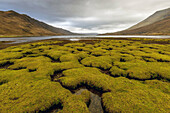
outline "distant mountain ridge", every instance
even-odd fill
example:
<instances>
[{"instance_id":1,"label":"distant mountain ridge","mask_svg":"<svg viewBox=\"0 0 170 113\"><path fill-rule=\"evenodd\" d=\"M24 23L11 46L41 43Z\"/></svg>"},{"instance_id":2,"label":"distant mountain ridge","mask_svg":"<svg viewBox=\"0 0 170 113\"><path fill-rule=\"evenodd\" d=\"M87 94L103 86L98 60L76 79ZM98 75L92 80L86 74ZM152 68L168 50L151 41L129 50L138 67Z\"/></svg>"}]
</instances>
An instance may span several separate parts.
<instances>
[{"instance_id":1,"label":"distant mountain ridge","mask_svg":"<svg viewBox=\"0 0 170 113\"><path fill-rule=\"evenodd\" d=\"M39 21L24 14L20 14L12 10L8 11L0 11L0 36L44 36L61 35L69 35L73 34L72 32L59 28L54 27L43 22Z\"/></svg>"},{"instance_id":2,"label":"distant mountain ridge","mask_svg":"<svg viewBox=\"0 0 170 113\"><path fill-rule=\"evenodd\" d=\"M113 33L107 33L104 35L170 35L170 8L162 10L156 12L152 15L148 17L148 18L133 26L125 30Z\"/></svg>"},{"instance_id":3,"label":"distant mountain ridge","mask_svg":"<svg viewBox=\"0 0 170 113\"><path fill-rule=\"evenodd\" d=\"M141 22L129 28L128 30L130 30L142 27L147 25L152 24L156 22L164 19L168 17L169 15L170 17L170 8L162 10L156 12L152 15L148 17L148 18Z\"/></svg>"}]
</instances>

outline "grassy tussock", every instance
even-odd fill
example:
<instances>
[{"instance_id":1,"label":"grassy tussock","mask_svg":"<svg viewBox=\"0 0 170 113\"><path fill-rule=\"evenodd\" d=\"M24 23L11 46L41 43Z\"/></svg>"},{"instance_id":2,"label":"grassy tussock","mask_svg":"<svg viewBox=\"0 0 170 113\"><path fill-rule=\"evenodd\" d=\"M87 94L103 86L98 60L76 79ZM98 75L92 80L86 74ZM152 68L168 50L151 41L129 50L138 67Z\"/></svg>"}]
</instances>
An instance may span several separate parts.
<instances>
[{"instance_id":1,"label":"grassy tussock","mask_svg":"<svg viewBox=\"0 0 170 113\"><path fill-rule=\"evenodd\" d=\"M61 87L62 86L58 83L53 83L48 80L44 80L34 81L31 80L27 81L16 81L10 82L1 86L0 89L0 97L1 95L0 102L1 102L0 106L0 112L4 113L9 112L33 112L41 110L42 111L46 110L46 109L55 104L59 104L60 100L61 99L66 96L70 94L68 91ZM62 96L64 97L61 97Z\"/></svg>"},{"instance_id":2,"label":"grassy tussock","mask_svg":"<svg viewBox=\"0 0 170 113\"><path fill-rule=\"evenodd\" d=\"M16 113L21 112L36 112L45 111L55 105L62 104L63 109L58 112L65 113L73 112L78 113L88 113L87 103L89 102L90 96L90 91L85 91L80 95L75 95L65 88L75 89L80 86L85 85L101 92L102 93L102 100L105 110L110 113L115 112L162 112L160 113L169 112L170 88L169 79L170 81L170 45L147 44L143 44L136 39L132 39L136 41L114 40L97 41L92 44L80 43L79 42L69 43L62 46L57 45L62 42L56 41L48 41L9 47L0 51L0 112L5 113L12 112ZM50 77L54 77L58 82L52 82ZM142 42L147 41L153 41L151 40L142 40ZM160 42L165 42L165 40L160 40Z\"/></svg>"},{"instance_id":3,"label":"grassy tussock","mask_svg":"<svg viewBox=\"0 0 170 113\"><path fill-rule=\"evenodd\" d=\"M142 89L134 90L128 90L123 89L121 90L116 91L118 92L108 93L103 94L102 99L103 99L103 103L106 109L106 111L111 113L116 112L129 112L127 113L136 112L146 112L144 113L158 112L165 113L169 111L169 104L163 104L165 103L169 103L170 101L169 95L162 93L158 91L152 90L140 90Z\"/></svg>"},{"instance_id":4,"label":"grassy tussock","mask_svg":"<svg viewBox=\"0 0 170 113\"><path fill-rule=\"evenodd\" d=\"M110 86L108 82L109 80L109 76L101 73L97 68L84 67L82 68L72 69L64 71L63 73L64 77L61 77L60 80L62 84L63 85L70 88L74 89L78 86L84 85L88 85L90 87L94 88L98 90L104 91L108 91L110 90Z\"/></svg>"},{"instance_id":5,"label":"grassy tussock","mask_svg":"<svg viewBox=\"0 0 170 113\"><path fill-rule=\"evenodd\" d=\"M113 60L112 61L112 57L108 56L102 56L98 57L92 56L91 57L87 57L81 61L82 64L86 66L97 67L98 68L107 69L111 68Z\"/></svg>"},{"instance_id":6,"label":"grassy tussock","mask_svg":"<svg viewBox=\"0 0 170 113\"><path fill-rule=\"evenodd\" d=\"M129 77L139 79L153 79L151 78L165 79L170 80L170 70L169 72L170 64L168 63L152 62L123 62L119 63L121 62L117 63L119 62L115 63L116 66L120 67L121 71L126 72ZM116 75L115 71L114 72Z\"/></svg>"},{"instance_id":7,"label":"grassy tussock","mask_svg":"<svg viewBox=\"0 0 170 113\"><path fill-rule=\"evenodd\" d=\"M170 94L170 83L157 80L148 80L143 83L147 84L150 88L153 88L160 89L162 92Z\"/></svg>"}]
</instances>

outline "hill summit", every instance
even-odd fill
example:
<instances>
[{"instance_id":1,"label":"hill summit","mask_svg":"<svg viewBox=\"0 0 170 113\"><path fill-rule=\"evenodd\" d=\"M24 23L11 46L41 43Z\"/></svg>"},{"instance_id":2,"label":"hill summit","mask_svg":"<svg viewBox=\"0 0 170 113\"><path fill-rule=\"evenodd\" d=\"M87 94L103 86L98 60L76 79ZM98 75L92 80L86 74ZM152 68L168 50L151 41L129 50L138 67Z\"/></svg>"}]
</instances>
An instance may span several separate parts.
<instances>
[{"instance_id":1,"label":"hill summit","mask_svg":"<svg viewBox=\"0 0 170 113\"><path fill-rule=\"evenodd\" d=\"M47 24L43 22L39 21L24 14L20 14L12 10L8 11L0 11L0 36L44 36L61 35L69 35L74 34L69 31L59 28L54 27Z\"/></svg>"}]
</instances>

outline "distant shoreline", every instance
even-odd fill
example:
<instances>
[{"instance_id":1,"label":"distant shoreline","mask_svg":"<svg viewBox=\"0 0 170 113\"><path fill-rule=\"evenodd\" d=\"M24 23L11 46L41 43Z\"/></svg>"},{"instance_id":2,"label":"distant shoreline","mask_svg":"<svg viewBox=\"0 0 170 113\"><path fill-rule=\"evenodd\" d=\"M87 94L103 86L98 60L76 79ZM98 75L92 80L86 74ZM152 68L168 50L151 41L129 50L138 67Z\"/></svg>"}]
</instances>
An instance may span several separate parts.
<instances>
[{"instance_id":1,"label":"distant shoreline","mask_svg":"<svg viewBox=\"0 0 170 113\"><path fill-rule=\"evenodd\" d=\"M31 35L33 36L29 35L0 35L0 38L16 38L29 37L40 37L53 36L68 36L66 35L42 35L44 36L38 35Z\"/></svg>"},{"instance_id":2,"label":"distant shoreline","mask_svg":"<svg viewBox=\"0 0 170 113\"><path fill-rule=\"evenodd\" d=\"M170 36L170 34L115 34L117 33L113 34L111 33L107 33L105 34L99 34L99 36L112 35L123 35L127 36L129 35L133 35L136 36L134 35L143 36Z\"/></svg>"},{"instance_id":3,"label":"distant shoreline","mask_svg":"<svg viewBox=\"0 0 170 113\"><path fill-rule=\"evenodd\" d=\"M107 37L103 38L95 38L95 40L94 39L94 38L89 39L91 40L82 40L84 39L76 41L66 40L62 38L50 39L40 40L29 42L16 43L12 44L7 44L12 42L14 41L0 41L0 50L3 49L8 48L6 47L21 45L25 44L29 44L38 42L53 41L61 41L63 42L58 44L61 45L68 43L78 43L76 42L85 43L91 43L89 44L96 42L94 41L108 40L124 40L135 41L139 41L145 44L164 44L162 45L166 44L170 44L170 38L161 38L163 39L159 38L155 39L151 38L112 38Z\"/></svg>"}]
</instances>

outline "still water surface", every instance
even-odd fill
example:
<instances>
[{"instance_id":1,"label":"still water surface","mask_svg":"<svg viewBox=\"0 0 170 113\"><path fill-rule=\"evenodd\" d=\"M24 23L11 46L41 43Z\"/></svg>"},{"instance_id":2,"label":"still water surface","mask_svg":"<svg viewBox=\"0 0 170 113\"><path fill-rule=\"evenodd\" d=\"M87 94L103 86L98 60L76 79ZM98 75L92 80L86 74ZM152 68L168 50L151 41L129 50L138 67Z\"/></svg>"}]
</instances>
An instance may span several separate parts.
<instances>
[{"instance_id":1,"label":"still water surface","mask_svg":"<svg viewBox=\"0 0 170 113\"><path fill-rule=\"evenodd\" d=\"M102 35L104 36L100 35L101 36L97 35L69 35L65 36L51 36L35 37L26 37L10 38L0 38L0 41L13 41L10 43L9 44L19 43L30 42L42 40L51 39L67 40L75 41L82 40L97 40L101 38L103 39L104 38L152 38L156 39L161 38L170 38L170 36L143 36L139 35L141 36L137 35Z\"/></svg>"}]
</instances>

